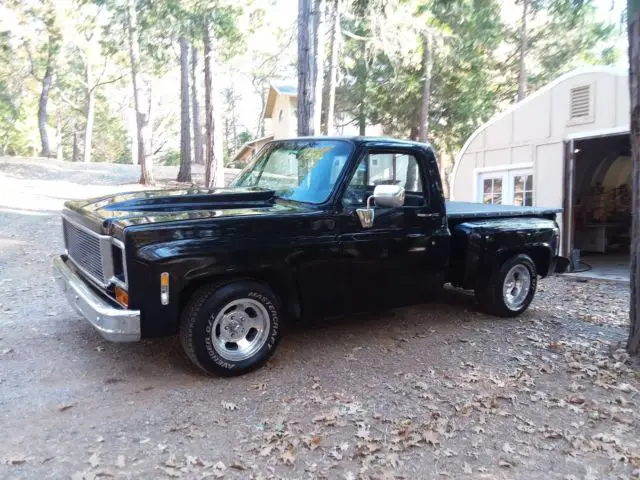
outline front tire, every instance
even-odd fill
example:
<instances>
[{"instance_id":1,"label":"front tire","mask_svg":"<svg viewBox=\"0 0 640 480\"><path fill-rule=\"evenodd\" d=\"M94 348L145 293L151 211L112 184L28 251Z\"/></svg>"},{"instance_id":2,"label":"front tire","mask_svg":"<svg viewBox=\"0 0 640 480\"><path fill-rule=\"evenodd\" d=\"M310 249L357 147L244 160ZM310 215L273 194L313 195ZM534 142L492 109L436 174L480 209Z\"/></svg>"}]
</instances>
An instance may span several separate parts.
<instances>
[{"instance_id":1,"label":"front tire","mask_svg":"<svg viewBox=\"0 0 640 480\"><path fill-rule=\"evenodd\" d=\"M201 288L194 293L183 311L180 326L180 336L182 345L188 357L195 365L208 374L224 376L235 376L243 374L262 366L273 354L281 338L282 324L282 314L279 300L270 288L261 283L253 281L238 281L230 283L213 284Z\"/></svg>"},{"instance_id":2,"label":"front tire","mask_svg":"<svg viewBox=\"0 0 640 480\"><path fill-rule=\"evenodd\" d=\"M476 297L482 309L490 314L502 317L514 317L519 315L527 309L535 296L537 285L537 272L534 261L527 255L521 254L506 259L485 285L476 289Z\"/></svg>"}]
</instances>

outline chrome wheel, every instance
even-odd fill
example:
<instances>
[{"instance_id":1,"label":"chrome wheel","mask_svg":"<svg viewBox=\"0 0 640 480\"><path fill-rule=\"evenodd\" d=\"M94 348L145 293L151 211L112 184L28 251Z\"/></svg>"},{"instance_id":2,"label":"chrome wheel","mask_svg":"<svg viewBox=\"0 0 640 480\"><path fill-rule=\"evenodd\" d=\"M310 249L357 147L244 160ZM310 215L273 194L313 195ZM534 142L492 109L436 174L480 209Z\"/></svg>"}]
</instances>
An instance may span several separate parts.
<instances>
[{"instance_id":1,"label":"chrome wheel","mask_svg":"<svg viewBox=\"0 0 640 480\"><path fill-rule=\"evenodd\" d=\"M270 317L262 303L250 298L234 300L223 307L215 317L211 334L213 347L220 356L231 361L240 361L248 359L257 353L264 345L269 335L270 325Z\"/></svg>"},{"instance_id":2,"label":"chrome wheel","mask_svg":"<svg viewBox=\"0 0 640 480\"><path fill-rule=\"evenodd\" d=\"M525 265L518 264L515 265L508 271L503 284L503 297L505 305L512 311L517 311L523 306L528 296L531 285L531 274L529 270Z\"/></svg>"}]
</instances>

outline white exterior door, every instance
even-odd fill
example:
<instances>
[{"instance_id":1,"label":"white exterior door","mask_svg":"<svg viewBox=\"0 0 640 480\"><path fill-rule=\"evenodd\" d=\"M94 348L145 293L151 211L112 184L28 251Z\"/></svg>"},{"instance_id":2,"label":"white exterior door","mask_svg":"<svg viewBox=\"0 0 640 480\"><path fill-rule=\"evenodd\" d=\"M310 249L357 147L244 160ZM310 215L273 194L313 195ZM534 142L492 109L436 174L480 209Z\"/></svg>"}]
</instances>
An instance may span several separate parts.
<instances>
[{"instance_id":1,"label":"white exterior door","mask_svg":"<svg viewBox=\"0 0 640 480\"><path fill-rule=\"evenodd\" d=\"M478 173L477 178L476 201L481 203L526 206L534 206L533 170L529 169L514 169L512 170L489 171Z\"/></svg>"}]
</instances>

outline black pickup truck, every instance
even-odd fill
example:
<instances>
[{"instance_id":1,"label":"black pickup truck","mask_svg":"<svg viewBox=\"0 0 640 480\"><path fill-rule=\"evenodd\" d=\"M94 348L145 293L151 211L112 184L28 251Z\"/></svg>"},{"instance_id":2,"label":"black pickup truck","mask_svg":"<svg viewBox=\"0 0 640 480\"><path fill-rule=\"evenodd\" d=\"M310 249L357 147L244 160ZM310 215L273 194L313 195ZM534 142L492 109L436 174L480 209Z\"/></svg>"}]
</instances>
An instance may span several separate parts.
<instances>
[{"instance_id":1,"label":"black pickup truck","mask_svg":"<svg viewBox=\"0 0 640 480\"><path fill-rule=\"evenodd\" d=\"M445 202L434 152L428 144L379 138L337 138L321 137L274 141L265 146L254 160L227 189L182 189L141 191L82 201L67 201L62 217L66 253L54 259L54 272L69 301L108 341L131 341L179 333L187 356L205 373L236 376L262 365L273 353L282 336L285 322L421 303L446 283L475 291L480 307L491 314L507 317L518 315L528 308L536 292L537 279L563 269L567 262L558 256L559 232L555 209Z\"/></svg>"}]
</instances>

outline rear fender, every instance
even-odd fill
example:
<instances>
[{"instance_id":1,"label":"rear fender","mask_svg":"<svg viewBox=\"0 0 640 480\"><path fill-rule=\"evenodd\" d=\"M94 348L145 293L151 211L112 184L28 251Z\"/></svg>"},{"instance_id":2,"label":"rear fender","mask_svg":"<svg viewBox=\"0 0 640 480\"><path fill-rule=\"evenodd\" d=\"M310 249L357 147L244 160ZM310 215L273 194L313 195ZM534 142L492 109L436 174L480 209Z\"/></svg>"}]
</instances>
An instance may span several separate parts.
<instances>
[{"instance_id":1,"label":"rear fender","mask_svg":"<svg viewBox=\"0 0 640 480\"><path fill-rule=\"evenodd\" d=\"M511 219L489 219L466 222L455 226L452 230L452 253L450 277L452 284L473 290L481 283L486 281L506 259L518 254L528 254L534 262L539 275L546 276L554 270L558 237L558 228L555 221L541 218L516 218Z\"/></svg>"}]
</instances>

